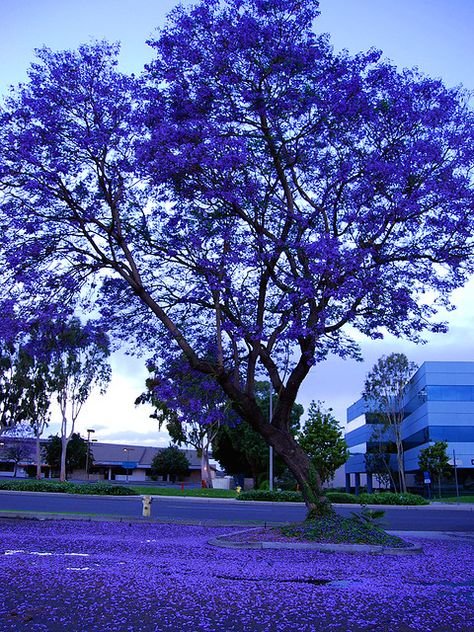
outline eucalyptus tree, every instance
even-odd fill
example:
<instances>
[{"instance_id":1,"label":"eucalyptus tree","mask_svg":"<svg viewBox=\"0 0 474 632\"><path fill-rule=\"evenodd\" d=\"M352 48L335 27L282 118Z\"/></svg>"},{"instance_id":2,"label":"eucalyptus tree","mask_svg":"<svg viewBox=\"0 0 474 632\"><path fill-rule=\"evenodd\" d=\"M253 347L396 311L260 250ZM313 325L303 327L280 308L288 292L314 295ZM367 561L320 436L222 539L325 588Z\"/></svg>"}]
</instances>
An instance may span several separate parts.
<instances>
[{"instance_id":1,"label":"eucalyptus tree","mask_svg":"<svg viewBox=\"0 0 474 632\"><path fill-rule=\"evenodd\" d=\"M462 88L450 89L416 71L399 71L374 51L353 56L332 51L328 37L316 35L318 4L315 0L202 0L192 7L175 9L151 43L155 56L142 77L125 76L116 69L117 47L101 42L63 53L41 49L26 81L8 97L0 117L1 254L10 271L6 282L24 292L24 308L53 296L100 309L108 327L139 346L160 340L182 351L192 368L216 380L238 414L271 444L292 471L313 514L328 511L318 473L289 430L290 412L300 387L314 365L331 353L350 358L359 354L351 329L379 339L385 331L417 341L425 331L445 331L444 325L436 320L436 305L448 305L450 292L464 283L472 270L473 186L473 119ZM271 420L265 419L255 398L255 382L263 377L270 380L279 399ZM195 342L204 335L215 338L215 357L202 357Z\"/></svg>"},{"instance_id":2,"label":"eucalyptus tree","mask_svg":"<svg viewBox=\"0 0 474 632\"><path fill-rule=\"evenodd\" d=\"M403 436L403 423L405 415L406 398L412 377L418 367L402 353L393 353L386 356L381 356L366 377L363 396L366 402L367 407L379 422L380 426L375 432L377 441L377 432L382 431L383 435L381 442L388 444L391 440L395 444L399 485L400 492L407 492L405 472Z\"/></svg>"},{"instance_id":3,"label":"eucalyptus tree","mask_svg":"<svg viewBox=\"0 0 474 632\"><path fill-rule=\"evenodd\" d=\"M67 480L67 452L68 444L74 435L75 425L84 404L91 394L94 388L98 388L103 394L111 378L111 371L108 359L110 352L109 338L93 320L83 324L77 316L61 322L52 322L48 325L44 325L42 335L42 344L47 353L50 376L49 387L57 402L61 416L60 427L61 452L60 465L60 480Z\"/></svg>"}]
</instances>

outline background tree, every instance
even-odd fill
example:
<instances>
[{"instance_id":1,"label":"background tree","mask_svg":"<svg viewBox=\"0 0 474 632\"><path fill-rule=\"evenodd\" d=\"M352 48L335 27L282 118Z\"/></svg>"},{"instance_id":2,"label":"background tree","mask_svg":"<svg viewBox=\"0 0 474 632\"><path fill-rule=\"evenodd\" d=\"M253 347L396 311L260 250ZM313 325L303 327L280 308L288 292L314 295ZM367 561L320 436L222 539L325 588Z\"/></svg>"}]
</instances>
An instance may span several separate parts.
<instances>
[{"instance_id":1,"label":"background tree","mask_svg":"<svg viewBox=\"0 0 474 632\"><path fill-rule=\"evenodd\" d=\"M164 424L174 444L178 446L186 445L194 447L201 461L201 480L209 487L213 487L209 460L210 448L221 425L235 418L230 409L229 403L216 382L209 377L192 369L183 354L170 356L167 350L163 349L161 357L148 363L149 377L146 382L147 390L137 399L136 403L150 403L155 410L151 417L158 420L159 428Z\"/></svg>"},{"instance_id":2,"label":"background tree","mask_svg":"<svg viewBox=\"0 0 474 632\"><path fill-rule=\"evenodd\" d=\"M399 72L373 51L353 57L333 52L326 37L312 32L319 4L316 0L203 0L190 7L176 9L151 44L156 55L142 78L128 77L116 71L116 47L101 43L64 52L41 49L27 81L11 93L0 115L0 212L2 256L10 285L18 291L25 311L58 297L65 303L80 301L82 309L100 308L109 329L143 349L143 340L179 346L193 368L218 382L237 413L276 450L298 480L309 510L319 514L329 510L317 471L290 431L290 414L299 389L314 364L331 352L347 358L358 355L357 343L347 335L353 329L376 339L386 332L419 342L423 331L442 331L446 328L434 318L437 306L447 304L450 291L462 285L472 270L473 193L473 116L466 106L467 94L412 71ZM279 399L271 421L262 416L255 395L255 381L268 376ZM215 357L202 357L197 342L205 335L215 339ZM423 300L429 290L433 303Z\"/></svg>"},{"instance_id":3,"label":"background tree","mask_svg":"<svg viewBox=\"0 0 474 632\"><path fill-rule=\"evenodd\" d=\"M438 482L438 488L439 498L441 498L441 481L444 476L451 472L451 467L447 453L448 443L445 441L438 441L431 445L421 450L419 455L418 462L419 467L422 472L429 472L433 478L436 478Z\"/></svg>"},{"instance_id":4,"label":"background tree","mask_svg":"<svg viewBox=\"0 0 474 632\"><path fill-rule=\"evenodd\" d=\"M382 449L381 451L367 452L364 456L365 466L366 472L374 475L379 487L386 489L396 488L395 478L396 474L391 467L391 453Z\"/></svg>"},{"instance_id":5,"label":"background tree","mask_svg":"<svg viewBox=\"0 0 474 632\"><path fill-rule=\"evenodd\" d=\"M110 351L108 338L96 323L89 321L83 325L78 318L72 318L66 321L49 323L42 328L43 343L48 352L51 392L55 394L61 415L61 428L60 433L62 448L60 480L66 480L67 447L74 434L75 424L83 406L96 386L103 394L111 378L110 366L108 362Z\"/></svg>"},{"instance_id":6,"label":"background tree","mask_svg":"<svg viewBox=\"0 0 474 632\"><path fill-rule=\"evenodd\" d=\"M346 462L349 456L348 448L339 423L332 414L332 408L325 409L323 403L312 401L308 411L308 416L298 436L298 442L308 455L319 473L323 484L331 481L334 477L336 470Z\"/></svg>"},{"instance_id":7,"label":"background tree","mask_svg":"<svg viewBox=\"0 0 474 632\"><path fill-rule=\"evenodd\" d=\"M364 456L365 465L367 473L373 474L379 486L385 489L396 489L396 480L397 473L392 466L392 455L396 454L396 447L393 441L388 441L385 435L384 427L380 425L378 416L371 413L366 413L366 422L372 424L372 430L366 452Z\"/></svg>"},{"instance_id":8,"label":"background tree","mask_svg":"<svg viewBox=\"0 0 474 632\"><path fill-rule=\"evenodd\" d=\"M10 341L2 340L0 347L0 435L5 432L24 422L34 422L37 415L40 402L44 395L44 384L41 383L35 370L35 360L26 347L17 341Z\"/></svg>"},{"instance_id":9,"label":"background tree","mask_svg":"<svg viewBox=\"0 0 474 632\"><path fill-rule=\"evenodd\" d=\"M169 477L173 483L185 476L189 471L190 464L184 453L176 446L170 445L168 448L162 449L156 454L152 461L150 470L152 478L158 476Z\"/></svg>"},{"instance_id":10,"label":"background tree","mask_svg":"<svg viewBox=\"0 0 474 632\"><path fill-rule=\"evenodd\" d=\"M402 493L407 491L405 478L404 455L402 436L402 426L405 415L404 408L406 403L405 399L410 381L417 368L416 364L409 361L405 355L400 353L394 353L381 357L366 376L363 396L366 402L367 410L378 417L385 433L385 441L393 440L396 448L399 488Z\"/></svg>"},{"instance_id":11,"label":"background tree","mask_svg":"<svg viewBox=\"0 0 474 632\"><path fill-rule=\"evenodd\" d=\"M213 442L213 456L227 474L239 477L248 477L253 478L257 488L269 475L269 446L261 436L246 422L242 421L236 426L225 425L220 428ZM274 472L278 475L280 468L276 465Z\"/></svg>"},{"instance_id":12,"label":"background tree","mask_svg":"<svg viewBox=\"0 0 474 632\"><path fill-rule=\"evenodd\" d=\"M6 459L14 463L14 471L13 476L16 477L19 463L26 458L30 456L30 452L29 447L25 442L15 442L8 445L5 452Z\"/></svg>"},{"instance_id":13,"label":"background tree","mask_svg":"<svg viewBox=\"0 0 474 632\"><path fill-rule=\"evenodd\" d=\"M81 437L79 433L72 433L67 443L64 465L66 474L69 475L75 470L85 468L87 455L87 441ZM63 442L61 436L50 436L48 441L43 447L44 454L46 463L48 463L53 471L60 473L63 466Z\"/></svg>"},{"instance_id":14,"label":"background tree","mask_svg":"<svg viewBox=\"0 0 474 632\"><path fill-rule=\"evenodd\" d=\"M49 369L48 362L36 338L37 322L29 323L21 322L7 306L2 306L5 310L2 331L0 338L1 342L0 359L0 435L4 432L10 434L18 428L24 431L26 423L33 429L36 439L36 460L37 478L41 477L41 458L40 439L49 421L49 411L51 398Z\"/></svg>"}]
</instances>

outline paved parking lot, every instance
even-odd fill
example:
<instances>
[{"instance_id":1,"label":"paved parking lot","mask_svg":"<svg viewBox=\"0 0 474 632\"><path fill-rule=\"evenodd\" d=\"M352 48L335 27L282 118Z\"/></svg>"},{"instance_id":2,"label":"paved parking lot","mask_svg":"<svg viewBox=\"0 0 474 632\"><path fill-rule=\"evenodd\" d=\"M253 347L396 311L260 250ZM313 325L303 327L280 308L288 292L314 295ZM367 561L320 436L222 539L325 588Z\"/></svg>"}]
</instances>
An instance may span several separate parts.
<instances>
[{"instance_id":1,"label":"paved parking lot","mask_svg":"<svg viewBox=\"0 0 474 632\"><path fill-rule=\"evenodd\" d=\"M405 557L324 553L286 550L239 550L214 548L207 542L218 534L232 532L232 528L114 522L10 520L0 521L0 575L2 579L2 598L0 608L0 630L59 631L181 631L185 632L216 631L338 631L342 632L377 631L467 632L474 629L474 542L459 535L446 539L416 539L424 545L424 554Z\"/></svg>"}]
</instances>

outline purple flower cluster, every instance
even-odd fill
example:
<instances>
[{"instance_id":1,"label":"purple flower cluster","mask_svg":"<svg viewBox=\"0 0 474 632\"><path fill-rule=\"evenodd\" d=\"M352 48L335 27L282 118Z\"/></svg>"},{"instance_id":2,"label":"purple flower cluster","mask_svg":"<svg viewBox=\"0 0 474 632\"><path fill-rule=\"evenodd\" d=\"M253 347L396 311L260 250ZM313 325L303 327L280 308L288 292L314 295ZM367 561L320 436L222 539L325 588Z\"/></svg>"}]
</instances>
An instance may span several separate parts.
<instances>
[{"instance_id":1,"label":"purple flower cluster","mask_svg":"<svg viewBox=\"0 0 474 632\"><path fill-rule=\"evenodd\" d=\"M292 550L240 550L215 548L207 542L216 535L233 532L231 528L129 523L110 523L75 521L23 521L5 520L0 523L0 569L3 597L0 607L0 629L43 631L75 630L102 631L268 631L381 631L466 632L474 627L473 542L454 538L450 540L422 540L425 554L405 557L337 554Z\"/></svg>"}]
</instances>

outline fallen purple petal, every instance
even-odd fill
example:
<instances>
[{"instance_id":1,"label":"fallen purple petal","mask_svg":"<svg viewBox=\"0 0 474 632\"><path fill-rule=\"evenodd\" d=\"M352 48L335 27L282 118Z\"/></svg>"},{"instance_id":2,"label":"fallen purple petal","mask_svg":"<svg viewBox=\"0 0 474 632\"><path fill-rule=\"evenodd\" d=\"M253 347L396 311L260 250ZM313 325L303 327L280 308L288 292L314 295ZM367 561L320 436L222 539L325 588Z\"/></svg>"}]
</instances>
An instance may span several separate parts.
<instances>
[{"instance_id":1,"label":"fallen purple petal","mask_svg":"<svg viewBox=\"0 0 474 632\"><path fill-rule=\"evenodd\" d=\"M0 524L0 568L3 596L0 612L0 630L69 631L224 631L317 631L466 632L474 627L474 541L460 538L445 540L417 540L424 548L423 555L402 557L325 553L291 550L246 550L220 549L207 544L212 537L237 530L232 528L111 522L2 520Z\"/></svg>"}]
</instances>

